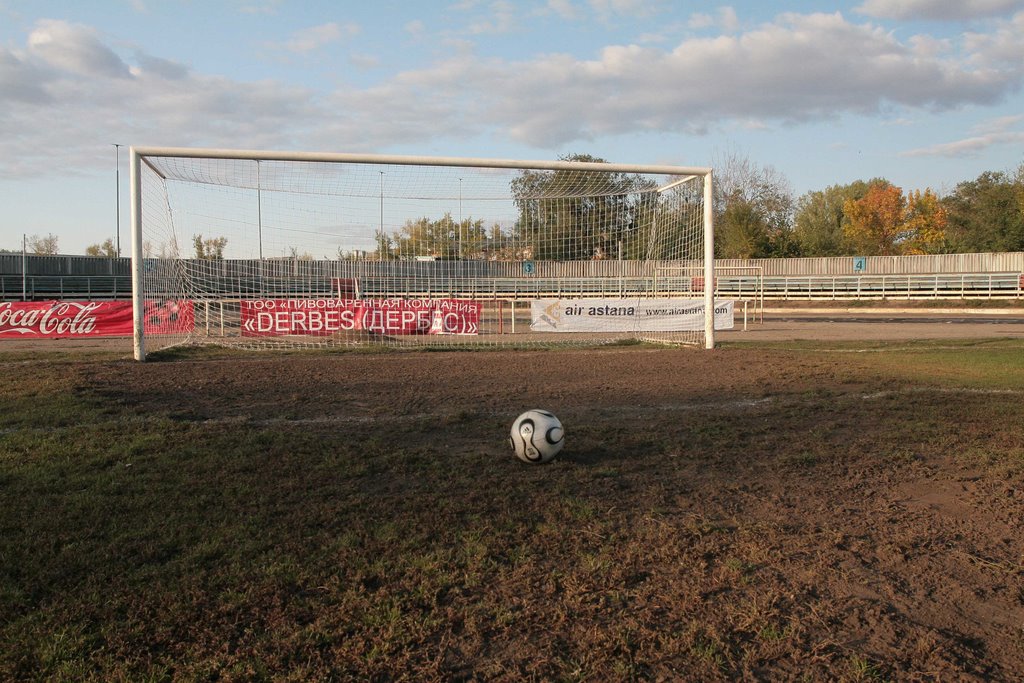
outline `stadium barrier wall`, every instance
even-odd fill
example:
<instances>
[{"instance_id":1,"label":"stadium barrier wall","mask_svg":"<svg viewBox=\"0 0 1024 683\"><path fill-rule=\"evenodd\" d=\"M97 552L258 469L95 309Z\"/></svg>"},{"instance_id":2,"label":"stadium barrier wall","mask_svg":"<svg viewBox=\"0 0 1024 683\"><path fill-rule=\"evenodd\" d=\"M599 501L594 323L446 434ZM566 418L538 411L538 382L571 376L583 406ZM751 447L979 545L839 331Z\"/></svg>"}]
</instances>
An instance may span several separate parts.
<instances>
[{"instance_id":1,"label":"stadium barrier wall","mask_svg":"<svg viewBox=\"0 0 1024 683\"><path fill-rule=\"evenodd\" d=\"M861 275L1024 272L1024 252L890 256L759 259L716 259L716 268L760 267L766 276ZM461 276L513 277L523 274L522 262L494 261L434 262L430 261L361 261L265 259L262 264L267 276L301 274L341 275L342 268L358 276L385 275L425 275L443 266L448 273L454 271ZM26 259L28 276L58 275L75 276L130 276L130 257L113 258L67 255L30 255ZM593 260L569 262L534 262L537 276L584 277L602 277L620 275L639 275L651 267L650 263L639 261ZM22 253L0 253L0 276L23 275ZM229 259L224 261L226 274L236 262L240 268L250 267L259 260ZM656 261L655 266L680 264Z\"/></svg>"},{"instance_id":2,"label":"stadium barrier wall","mask_svg":"<svg viewBox=\"0 0 1024 683\"><path fill-rule=\"evenodd\" d=\"M410 294L454 294L494 298L517 299L546 295L600 294L605 295L659 292L699 292L688 277L663 278L664 270L685 270L687 263L674 262L615 261L535 262L527 275L521 262L475 261L351 261L284 259L246 260L227 259L217 263L225 288L211 295L289 295L297 277L302 279L302 293L331 294L334 279L359 280L367 295L402 292L401 280L414 278L430 283L430 289ZM719 277L718 285L721 295L753 296L752 290L763 290L764 299L996 298L1022 298L1024 287L1024 252L1003 253L849 258L716 260L716 269L723 274L758 270L764 277L739 275ZM24 273L21 254L0 254L0 300L131 298L130 259L76 256L28 256Z\"/></svg>"}]
</instances>

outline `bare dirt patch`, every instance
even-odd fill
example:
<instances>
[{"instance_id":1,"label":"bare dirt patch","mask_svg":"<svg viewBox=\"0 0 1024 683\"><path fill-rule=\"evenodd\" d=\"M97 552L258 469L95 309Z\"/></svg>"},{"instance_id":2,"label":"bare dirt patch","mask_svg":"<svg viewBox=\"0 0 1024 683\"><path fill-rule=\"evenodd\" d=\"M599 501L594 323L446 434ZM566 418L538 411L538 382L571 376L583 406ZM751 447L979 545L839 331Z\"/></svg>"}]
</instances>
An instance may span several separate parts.
<instances>
[{"instance_id":1,"label":"bare dirt patch","mask_svg":"<svg viewBox=\"0 0 1024 683\"><path fill-rule=\"evenodd\" d=\"M5 360L0 397L0 678L450 680L1022 680L1024 675L1024 380L1019 343L974 343L849 349L726 347L712 352L636 347L549 351L248 354L225 356L201 351L143 365L109 356ZM552 409L567 426L567 449L548 466L521 465L504 445L506 431L518 412L533 407Z\"/></svg>"},{"instance_id":2,"label":"bare dirt patch","mask_svg":"<svg viewBox=\"0 0 1024 683\"><path fill-rule=\"evenodd\" d=\"M276 510L251 532L290 565L290 576L225 587L207 577L190 579L185 591L136 595L116 619L156 619L155 628L105 637L106 656L137 662L127 674L165 670L184 677L253 673L363 679L607 679L698 680L748 678L1020 680L1024 674L1024 394L1013 388L991 391L911 377L864 354L729 348L713 352L626 347L579 351L447 353L329 353L152 362L102 361L61 366L71 385L123 424L166 418L205 445L194 455L209 468L225 457L215 439L251 438L251 452L191 483L180 495L227 501L241 478L253 487L244 500L218 503L218 515ZM537 406L555 411L567 426L567 449L550 467L521 466L504 446L504 431L519 412ZM169 440L156 451L164 459L187 445L167 426ZM972 348L948 350L950 363L971 363ZM6 672L40 673L23 660Z\"/></svg>"}]
</instances>

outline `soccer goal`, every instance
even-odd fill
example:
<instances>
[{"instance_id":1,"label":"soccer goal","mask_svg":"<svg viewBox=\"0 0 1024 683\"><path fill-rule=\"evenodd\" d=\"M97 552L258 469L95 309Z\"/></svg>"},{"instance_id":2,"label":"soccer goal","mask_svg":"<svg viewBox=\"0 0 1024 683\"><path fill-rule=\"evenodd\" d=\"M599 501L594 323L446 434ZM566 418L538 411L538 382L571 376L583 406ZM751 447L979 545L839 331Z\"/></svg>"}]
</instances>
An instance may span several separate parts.
<instances>
[{"instance_id":1,"label":"soccer goal","mask_svg":"<svg viewBox=\"0 0 1024 683\"><path fill-rule=\"evenodd\" d=\"M699 268L709 282L714 279L710 169L581 161L531 161L204 149L134 147L130 150L135 358L144 361L147 350L183 343L224 345L256 349L376 344L454 348L478 345L517 346L612 342L633 339L713 347L715 330L731 326L732 302L715 300L712 290L684 296L658 288L658 275L666 268Z\"/></svg>"}]
</instances>

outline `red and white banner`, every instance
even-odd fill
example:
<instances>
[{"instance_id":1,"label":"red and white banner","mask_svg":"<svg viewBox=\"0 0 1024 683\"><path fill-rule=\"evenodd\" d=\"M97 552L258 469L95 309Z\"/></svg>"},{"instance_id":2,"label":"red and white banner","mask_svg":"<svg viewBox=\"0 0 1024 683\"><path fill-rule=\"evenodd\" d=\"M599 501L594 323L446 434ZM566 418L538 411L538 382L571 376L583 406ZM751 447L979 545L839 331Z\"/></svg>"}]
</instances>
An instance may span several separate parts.
<instances>
[{"instance_id":1,"label":"red and white banner","mask_svg":"<svg viewBox=\"0 0 1024 683\"><path fill-rule=\"evenodd\" d=\"M71 338L118 336L133 336L132 301L69 301L51 300L35 302L0 302L0 339ZM147 301L145 307L145 334L180 334L191 332L194 327L194 309L191 301L181 300Z\"/></svg>"},{"instance_id":2,"label":"red and white banner","mask_svg":"<svg viewBox=\"0 0 1024 683\"><path fill-rule=\"evenodd\" d=\"M243 336L313 335L323 336L346 331L359 330L392 335L437 334L478 335L481 306L477 301L452 299L257 299L241 301L241 328Z\"/></svg>"}]
</instances>

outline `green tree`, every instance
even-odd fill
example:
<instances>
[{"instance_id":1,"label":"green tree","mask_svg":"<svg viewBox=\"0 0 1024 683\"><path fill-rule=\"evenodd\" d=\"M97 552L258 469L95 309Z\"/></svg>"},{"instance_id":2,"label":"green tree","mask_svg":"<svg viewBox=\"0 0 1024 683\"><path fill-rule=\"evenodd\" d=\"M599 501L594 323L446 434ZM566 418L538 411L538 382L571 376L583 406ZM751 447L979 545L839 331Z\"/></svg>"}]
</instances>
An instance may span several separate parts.
<instances>
[{"instance_id":1,"label":"green tree","mask_svg":"<svg viewBox=\"0 0 1024 683\"><path fill-rule=\"evenodd\" d=\"M799 253L804 256L819 257L850 255L855 251L845 238L845 226L847 222L844 207L847 201L862 199L871 183L858 180L847 185L831 185L824 190L808 192L797 200L794 221L794 238L798 244ZM869 182L888 182L883 180L877 179Z\"/></svg>"},{"instance_id":2,"label":"green tree","mask_svg":"<svg viewBox=\"0 0 1024 683\"><path fill-rule=\"evenodd\" d=\"M519 216L515 229L516 237L530 246L533 258L556 260L585 260L599 258L642 258L647 246L641 238L648 235L653 218L652 205L655 182L640 175L564 169L555 171L523 170L512 182L512 192ZM563 161L606 163L603 159L583 154L561 157Z\"/></svg>"},{"instance_id":3,"label":"green tree","mask_svg":"<svg viewBox=\"0 0 1024 683\"><path fill-rule=\"evenodd\" d=\"M117 250L112 238L108 238L101 244L94 244L87 247L85 251L85 255L92 256L112 258L117 257Z\"/></svg>"},{"instance_id":4,"label":"green tree","mask_svg":"<svg viewBox=\"0 0 1024 683\"><path fill-rule=\"evenodd\" d=\"M951 194L942 199L942 204L948 213L948 236L949 246L952 251L965 253L980 252L1024 251L1024 165L1012 177L1005 173L985 171L974 180L959 183Z\"/></svg>"},{"instance_id":5,"label":"green tree","mask_svg":"<svg viewBox=\"0 0 1024 683\"><path fill-rule=\"evenodd\" d=\"M484 246L487 239L487 232L482 219L465 218L460 222L454 220L450 213L446 213L442 218L435 220L425 217L408 221L403 225L400 231L395 233L392 238L396 253L399 258L409 258L417 256L431 256L447 260L478 259L483 257Z\"/></svg>"},{"instance_id":6,"label":"green tree","mask_svg":"<svg viewBox=\"0 0 1024 683\"><path fill-rule=\"evenodd\" d=\"M375 237L376 248L370 258L373 260L393 260L397 257L395 253L394 245L390 237L382 231L378 231Z\"/></svg>"},{"instance_id":7,"label":"green tree","mask_svg":"<svg viewBox=\"0 0 1024 683\"><path fill-rule=\"evenodd\" d=\"M761 167L742 156L732 153L713 161L714 214L717 234L737 230L741 233L727 240L716 239L716 254L723 257L731 257L724 251L726 243L734 245L751 243L742 236L757 226L764 226L764 239L753 240L758 246L756 257L781 257L797 255L798 244L792 233L792 222L795 203L791 186L787 178L772 166ZM734 205L738 205L732 212L728 210ZM755 221L752 214L758 214Z\"/></svg>"},{"instance_id":8,"label":"green tree","mask_svg":"<svg viewBox=\"0 0 1024 683\"><path fill-rule=\"evenodd\" d=\"M771 249L768 224L762 212L753 204L744 200L734 200L728 204L716 223L716 249L723 258L745 259L769 257Z\"/></svg>"},{"instance_id":9,"label":"green tree","mask_svg":"<svg viewBox=\"0 0 1024 683\"><path fill-rule=\"evenodd\" d=\"M220 237L204 239L201 233L193 237L193 243L195 250L195 256L197 259L218 260L223 259L223 253L228 241L226 237Z\"/></svg>"}]
</instances>

